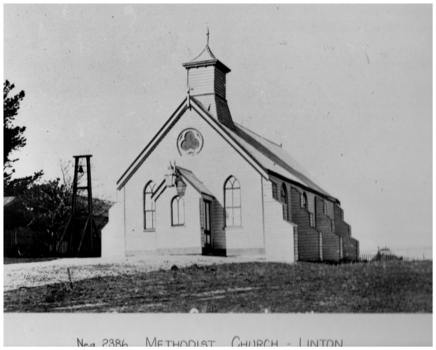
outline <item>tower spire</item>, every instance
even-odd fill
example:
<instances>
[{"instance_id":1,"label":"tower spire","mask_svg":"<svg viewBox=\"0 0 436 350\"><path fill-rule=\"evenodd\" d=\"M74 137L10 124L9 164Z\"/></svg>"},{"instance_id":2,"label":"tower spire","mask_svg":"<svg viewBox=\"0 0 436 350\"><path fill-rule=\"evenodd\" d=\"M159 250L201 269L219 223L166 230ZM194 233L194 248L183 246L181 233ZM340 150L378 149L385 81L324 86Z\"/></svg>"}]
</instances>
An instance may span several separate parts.
<instances>
[{"instance_id":1,"label":"tower spire","mask_svg":"<svg viewBox=\"0 0 436 350\"><path fill-rule=\"evenodd\" d=\"M207 26L206 37L207 41L206 45L201 53L195 58L189 62L182 64L187 70L187 83L188 87L187 102L188 107L193 106L195 102L199 102L210 115L229 128L235 130L235 129L226 98L226 75L231 70L215 57L211 51L209 45L210 34L208 24Z\"/></svg>"}]
</instances>

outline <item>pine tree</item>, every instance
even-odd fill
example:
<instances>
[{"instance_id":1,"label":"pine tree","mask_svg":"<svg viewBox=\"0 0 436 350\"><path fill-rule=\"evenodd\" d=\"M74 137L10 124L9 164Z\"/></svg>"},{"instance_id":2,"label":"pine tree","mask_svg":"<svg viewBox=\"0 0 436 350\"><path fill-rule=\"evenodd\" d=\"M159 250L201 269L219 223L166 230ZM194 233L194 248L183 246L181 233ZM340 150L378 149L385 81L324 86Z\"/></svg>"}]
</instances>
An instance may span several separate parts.
<instances>
[{"instance_id":1,"label":"pine tree","mask_svg":"<svg viewBox=\"0 0 436 350\"><path fill-rule=\"evenodd\" d=\"M21 91L17 94L11 97L8 97L9 93L16 87L7 80L4 82L4 185L5 195L16 195L30 184L38 180L43 175L42 171L34 173L34 175L12 180L10 179L15 171L12 164L18 160L18 158L13 159L12 154L15 151L20 149L26 145L26 139L24 135L26 127L14 126L13 123L20 107L21 102L25 96L25 92Z\"/></svg>"}]
</instances>

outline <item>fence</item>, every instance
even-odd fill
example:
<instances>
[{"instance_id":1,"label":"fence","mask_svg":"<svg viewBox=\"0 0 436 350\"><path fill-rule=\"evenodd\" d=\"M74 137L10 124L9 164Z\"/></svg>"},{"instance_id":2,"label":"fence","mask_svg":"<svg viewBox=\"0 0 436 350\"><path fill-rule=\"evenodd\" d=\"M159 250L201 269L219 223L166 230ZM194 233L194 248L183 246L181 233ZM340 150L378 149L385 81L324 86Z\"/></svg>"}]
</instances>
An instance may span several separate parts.
<instances>
[{"instance_id":1,"label":"fence","mask_svg":"<svg viewBox=\"0 0 436 350\"><path fill-rule=\"evenodd\" d=\"M61 234L51 234L48 232L40 231L36 231L28 227L21 227L17 228L4 230L4 257L30 256L35 257L44 257L56 255L56 256L68 253L68 242L64 240L59 247L58 247ZM101 236L101 228L108 222L107 218L97 217L95 219L96 224L95 239L94 245L95 251L91 254L100 254ZM77 234L82 234L82 232L77 231Z\"/></svg>"},{"instance_id":2,"label":"fence","mask_svg":"<svg viewBox=\"0 0 436 350\"><path fill-rule=\"evenodd\" d=\"M378 249L369 251L360 251L359 261L393 260L404 260L408 261L425 260L433 260L432 247L419 247L403 248L379 247Z\"/></svg>"},{"instance_id":3,"label":"fence","mask_svg":"<svg viewBox=\"0 0 436 350\"><path fill-rule=\"evenodd\" d=\"M8 257L20 255L38 255L43 256L52 253L55 249L55 241L49 232L35 231L26 227L22 228L19 228L4 230L4 256Z\"/></svg>"}]
</instances>

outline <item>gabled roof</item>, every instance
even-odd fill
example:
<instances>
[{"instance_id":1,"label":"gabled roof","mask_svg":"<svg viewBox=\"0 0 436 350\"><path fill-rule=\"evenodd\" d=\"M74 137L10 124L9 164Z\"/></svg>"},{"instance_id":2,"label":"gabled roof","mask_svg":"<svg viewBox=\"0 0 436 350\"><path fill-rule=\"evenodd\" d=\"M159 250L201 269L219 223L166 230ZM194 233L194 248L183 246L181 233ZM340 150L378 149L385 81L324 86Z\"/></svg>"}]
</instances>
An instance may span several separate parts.
<instances>
[{"instance_id":1,"label":"gabled roof","mask_svg":"<svg viewBox=\"0 0 436 350\"><path fill-rule=\"evenodd\" d=\"M187 103L186 97L169 119L165 123L155 136L152 139L123 174L117 182L118 188L116 189L120 190L141 165L152 151L155 145L159 143L166 134L188 108Z\"/></svg>"},{"instance_id":2,"label":"gabled roof","mask_svg":"<svg viewBox=\"0 0 436 350\"><path fill-rule=\"evenodd\" d=\"M212 197L215 197L209 189L195 176L193 172L187 169L176 166L176 169L183 178L187 180L187 182L193 186L200 194L205 194Z\"/></svg>"},{"instance_id":3,"label":"gabled roof","mask_svg":"<svg viewBox=\"0 0 436 350\"><path fill-rule=\"evenodd\" d=\"M246 128L235 123L236 128L236 132L233 133L235 137L241 138L255 149L254 156L261 158L260 154L269 159L269 162L264 165L269 170L277 173L302 184L326 196L331 197L329 193L328 193L311 180L308 176L308 172L294 159L281 147ZM278 168L284 169L289 174L281 174Z\"/></svg>"},{"instance_id":4,"label":"gabled roof","mask_svg":"<svg viewBox=\"0 0 436 350\"><path fill-rule=\"evenodd\" d=\"M306 170L300 165L285 151L279 146L244 127L234 122L235 129L230 129L219 123L221 127L223 127L233 140L237 142L251 158L265 170L270 173L278 175L315 192L322 196L340 204L339 200L329 194L308 177ZM203 112L208 113L202 105ZM190 98L196 102L195 98Z\"/></svg>"},{"instance_id":5,"label":"gabled roof","mask_svg":"<svg viewBox=\"0 0 436 350\"><path fill-rule=\"evenodd\" d=\"M172 127L186 110L188 105L195 110L246 160L265 178L269 178L269 174L278 175L305 188L317 193L322 196L339 203L339 200L333 197L312 181L308 176L306 171L288 154L281 147L249 130L235 123L235 130L229 128L215 119L198 100L191 96L190 99L184 101L156 135L135 160L118 181L118 191L122 188ZM184 169L186 177L189 177L188 170ZM202 182L197 179L200 184Z\"/></svg>"},{"instance_id":6,"label":"gabled roof","mask_svg":"<svg viewBox=\"0 0 436 350\"><path fill-rule=\"evenodd\" d=\"M204 108L197 100L192 97L189 100L185 99L179 107L165 123L159 131L147 145L133 162L123 174L117 182L117 189L121 190L138 169L168 132L176 123L188 108L192 108L214 129L245 159L264 177L267 179L268 175L262 167L231 137L226 127L218 121L208 112Z\"/></svg>"}]
</instances>

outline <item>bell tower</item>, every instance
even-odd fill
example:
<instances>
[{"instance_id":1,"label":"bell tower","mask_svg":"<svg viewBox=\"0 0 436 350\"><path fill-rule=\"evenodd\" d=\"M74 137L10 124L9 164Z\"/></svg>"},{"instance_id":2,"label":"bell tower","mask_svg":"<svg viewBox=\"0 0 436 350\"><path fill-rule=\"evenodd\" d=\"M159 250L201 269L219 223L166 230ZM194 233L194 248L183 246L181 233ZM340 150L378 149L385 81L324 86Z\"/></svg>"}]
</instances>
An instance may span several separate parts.
<instances>
[{"instance_id":1,"label":"bell tower","mask_svg":"<svg viewBox=\"0 0 436 350\"><path fill-rule=\"evenodd\" d=\"M220 122L230 128L235 129L226 98L226 76L231 70L214 56L209 46L209 29L207 32L207 44L201 53L191 61L183 64L187 71L187 82L190 96L199 101L208 112Z\"/></svg>"}]
</instances>

